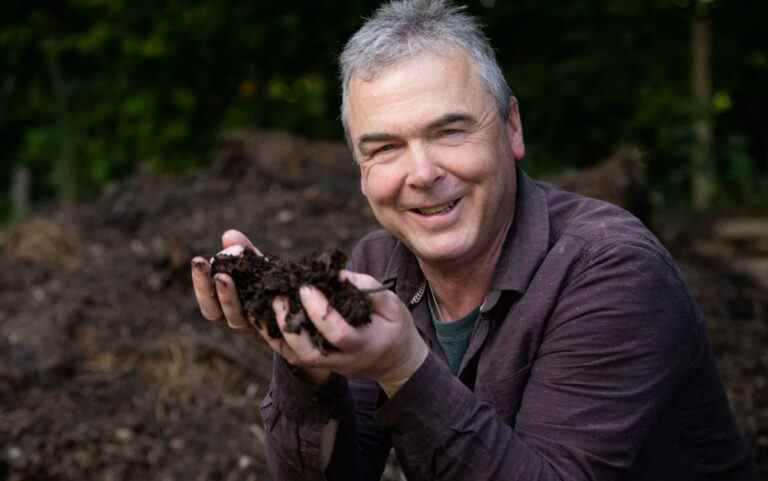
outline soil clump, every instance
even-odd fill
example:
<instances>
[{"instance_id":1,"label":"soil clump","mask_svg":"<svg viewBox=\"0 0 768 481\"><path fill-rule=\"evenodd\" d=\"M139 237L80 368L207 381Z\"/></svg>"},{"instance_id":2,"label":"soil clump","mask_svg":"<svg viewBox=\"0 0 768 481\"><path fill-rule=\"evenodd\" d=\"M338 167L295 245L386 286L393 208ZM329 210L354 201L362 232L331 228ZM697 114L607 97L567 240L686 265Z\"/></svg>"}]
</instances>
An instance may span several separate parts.
<instances>
[{"instance_id":1,"label":"soil clump","mask_svg":"<svg viewBox=\"0 0 768 481\"><path fill-rule=\"evenodd\" d=\"M371 303L367 295L346 280L339 280L339 272L346 264L347 256L338 248L306 256L298 261L285 260L273 255L262 256L246 248L240 256L218 254L212 259L211 274L224 273L231 275L238 289L238 294L243 311L249 323L255 327L265 326L268 334L274 338L282 338L283 334L278 326L272 304L276 297L287 298L289 307L286 322L286 331L295 334L307 331L313 344L323 352L336 350L335 346L322 337L313 323L308 319L308 315L302 305L298 294L299 288L305 285L312 285L321 291L329 301L329 308L333 308L351 325L357 327L370 323Z\"/></svg>"}]
</instances>

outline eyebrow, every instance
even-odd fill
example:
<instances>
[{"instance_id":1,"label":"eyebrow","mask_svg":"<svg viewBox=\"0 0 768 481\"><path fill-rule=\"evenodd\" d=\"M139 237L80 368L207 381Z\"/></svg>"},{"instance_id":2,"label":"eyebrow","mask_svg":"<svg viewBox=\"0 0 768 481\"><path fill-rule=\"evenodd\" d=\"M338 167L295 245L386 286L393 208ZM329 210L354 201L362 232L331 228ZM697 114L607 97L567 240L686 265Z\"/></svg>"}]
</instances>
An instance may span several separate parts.
<instances>
[{"instance_id":1,"label":"eyebrow","mask_svg":"<svg viewBox=\"0 0 768 481\"><path fill-rule=\"evenodd\" d=\"M472 124L477 123L477 120L471 115L464 113L447 113L429 123L423 130L425 132L436 130L454 123L461 122ZM364 144L371 143L385 142L398 139L398 135L383 133L371 133L360 136L357 143L358 149L362 151Z\"/></svg>"}]
</instances>

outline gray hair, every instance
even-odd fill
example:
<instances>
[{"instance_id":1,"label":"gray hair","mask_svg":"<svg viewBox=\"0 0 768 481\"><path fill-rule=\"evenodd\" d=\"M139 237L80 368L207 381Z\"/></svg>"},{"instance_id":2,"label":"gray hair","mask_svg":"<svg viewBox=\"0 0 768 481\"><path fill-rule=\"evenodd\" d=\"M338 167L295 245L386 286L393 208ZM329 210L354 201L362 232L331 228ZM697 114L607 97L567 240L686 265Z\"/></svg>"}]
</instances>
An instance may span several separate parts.
<instances>
[{"instance_id":1,"label":"gray hair","mask_svg":"<svg viewBox=\"0 0 768 481\"><path fill-rule=\"evenodd\" d=\"M348 105L348 87L353 76L360 76L368 80L372 79L385 67L425 51L439 52L447 46L457 47L465 51L472 61L484 85L496 101L499 114L504 119L509 118L509 105L512 93L496 60L494 51L476 19L465 13L466 7L456 7L446 0L395 0L380 7L349 40L340 56L340 72L342 88L341 120L348 137L347 111Z\"/></svg>"}]
</instances>

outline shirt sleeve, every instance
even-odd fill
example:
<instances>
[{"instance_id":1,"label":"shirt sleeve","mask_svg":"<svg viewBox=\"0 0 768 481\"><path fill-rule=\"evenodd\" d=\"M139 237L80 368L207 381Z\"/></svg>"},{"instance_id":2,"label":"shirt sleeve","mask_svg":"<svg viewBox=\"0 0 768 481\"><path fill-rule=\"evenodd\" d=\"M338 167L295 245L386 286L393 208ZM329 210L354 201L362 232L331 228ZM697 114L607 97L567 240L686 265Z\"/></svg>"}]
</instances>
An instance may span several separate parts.
<instances>
[{"instance_id":1,"label":"shirt sleeve","mask_svg":"<svg viewBox=\"0 0 768 481\"><path fill-rule=\"evenodd\" d=\"M409 381L378 411L378 420L389 429L399 453L410 458L405 463L420 470L420 479L467 480L582 480L605 481L625 479L646 438L649 429L657 423L662 411L700 354L702 328L698 314L677 271L661 254L643 245L621 244L606 245L586 252L567 280L548 323L539 351L529 370L527 383L514 426L502 422L492 404L482 401L453 375L432 353Z\"/></svg>"},{"instance_id":2,"label":"shirt sleeve","mask_svg":"<svg viewBox=\"0 0 768 481\"><path fill-rule=\"evenodd\" d=\"M283 359L275 354L273 362L273 375L269 390L260 407L265 430L265 450L267 463L274 479L284 481L312 481L316 480L349 481L380 480L391 444L388 435L378 427L373 418L379 387L374 383L356 379L350 383L342 376L333 374L327 383L318 387L300 378ZM321 431L331 418L337 419L338 428L333 452L327 469L323 472L320 453Z\"/></svg>"}]
</instances>

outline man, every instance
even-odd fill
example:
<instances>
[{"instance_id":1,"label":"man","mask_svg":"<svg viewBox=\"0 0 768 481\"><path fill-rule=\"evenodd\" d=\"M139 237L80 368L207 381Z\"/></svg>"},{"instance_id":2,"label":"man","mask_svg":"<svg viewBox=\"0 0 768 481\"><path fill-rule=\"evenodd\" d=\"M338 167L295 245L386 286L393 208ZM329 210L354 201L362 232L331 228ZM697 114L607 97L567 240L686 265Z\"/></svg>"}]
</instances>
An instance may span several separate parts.
<instances>
[{"instance_id":1,"label":"man","mask_svg":"<svg viewBox=\"0 0 768 481\"><path fill-rule=\"evenodd\" d=\"M517 167L525 152L520 114L486 39L472 18L443 0L396 1L383 6L350 40L341 57L343 85L342 119L361 172L361 188L383 229L360 241L343 276L362 289L394 281L393 291L374 292L372 323L359 331L349 326L312 285L301 288L301 300L313 324L339 351L321 355L304 332L275 340L259 332L276 354L271 389L261 406L267 440L267 459L276 480L379 480L388 454L393 447L408 480L647 480L752 479L747 448L735 427L698 311L668 253L638 220L619 208L532 181ZM212 320L225 319L232 328L248 330L231 277L219 273L213 294L207 262L197 257L193 262L195 290L203 315ZM227 252L235 255L253 246L240 232L228 231L222 239ZM286 302L277 298L273 304L280 327L285 326Z\"/></svg>"}]
</instances>

